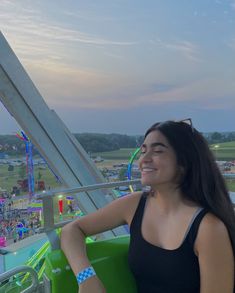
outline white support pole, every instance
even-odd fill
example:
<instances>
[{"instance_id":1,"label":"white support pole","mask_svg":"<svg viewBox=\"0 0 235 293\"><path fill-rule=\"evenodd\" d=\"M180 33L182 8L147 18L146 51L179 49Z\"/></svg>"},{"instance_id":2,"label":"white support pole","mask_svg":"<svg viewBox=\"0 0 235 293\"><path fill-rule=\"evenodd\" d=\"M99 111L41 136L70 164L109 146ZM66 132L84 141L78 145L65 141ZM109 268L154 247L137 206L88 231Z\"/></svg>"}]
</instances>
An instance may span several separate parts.
<instances>
[{"instance_id":1,"label":"white support pole","mask_svg":"<svg viewBox=\"0 0 235 293\"><path fill-rule=\"evenodd\" d=\"M49 109L42 97L12 50L1 32L0 33L0 99L7 109L16 120L48 163L52 169L62 180L65 187L73 188L79 186L95 184L104 182L104 178L81 146L63 123L54 112ZM95 197L93 191L80 194L78 200L79 206L84 213L90 213L112 201L115 197L113 193L105 194L103 190L95 191ZM125 233L125 228L116 229L114 233L119 235ZM105 233L110 237L111 233Z\"/></svg>"}]
</instances>

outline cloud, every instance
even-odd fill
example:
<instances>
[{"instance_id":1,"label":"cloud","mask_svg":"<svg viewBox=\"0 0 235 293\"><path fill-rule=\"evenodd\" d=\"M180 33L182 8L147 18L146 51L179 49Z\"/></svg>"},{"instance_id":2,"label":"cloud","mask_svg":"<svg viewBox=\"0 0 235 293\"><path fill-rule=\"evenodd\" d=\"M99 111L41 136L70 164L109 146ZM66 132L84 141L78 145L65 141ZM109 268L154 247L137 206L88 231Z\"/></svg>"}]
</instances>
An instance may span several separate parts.
<instances>
[{"instance_id":1,"label":"cloud","mask_svg":"<svg viewBox=\"0 0 235 293\"><path fill-rule=\"evenodd\" d=\"M62 43L67 42L89 44L95 45L120 46L127 46L134 45L137 43L132 41L112 40L91 34L67 27L63 22L58 22L50 20L46 21L40 11L34 10L30 8L17 6L14 5L15 10L11 7L15 2L5 0L0 3L0 11L1 27L3 31L5 30L10 33L18 36L17 39L21 39L22 37L27 35L29 43L39 38L39 40L47 40L47 42L54 41L60 42ZM73 15L72 11L70 14ZM70 12L66 12L67 14Z\"/></svg>"},{"instance_id":2,"label":"cloud","mask_svg":"<svg viewBox=\"0 0 235 293\"><path fill-rule=\"evenodd\" d=\"M197 45L191 42L186 40L168 41L164 41L160 39L157 39L157 41L150 40L151 43L154 43L153 42L158 46L163 48L167 50L174 51L183 55L186 59L196 62L200 62L202 61L200 57L199 56L199 49Z\"/></svg>"},{"instance_id":3,"label":"cloud","mask_svg":"<svg viewBox=\"0 0 235 293\"><path fill-rule=\"evenodd\" d=\"M116 54L106 51L103 51L103 54L107 56L115 59L119 59L119 60L123 59L123 56Z\"/></svg>"},{"instance_id":4,"label":"cloud","mask_svg":"<svg viewBox=\"0 0 235 293\"><path fill-rule=\"evenodd\" d=\"M179 52L184 55L187 59L198 62L201 61L199 57L197 56L198 54L198 50L196 46L192 43L187 41L178 41L180 42L172 43L166 43L165 45L166 49L167 49Z\"/></svg>"},{"instance_id":5,"label":"cloud","mask_svg":"<svg viewBox=\"0 0 235 293\"><path fill-rule=\"evenodd\" d=\"M235 88L233 85L232 80L225 79L211 78L207 78L195 81L190 83L184 84L180 86L172 88L173 89L162 93L156 93L148 95L140 96L137 99L137 103L156 104L161 104L173 102L201 101L203 103L207 103L208 107L213 107L214 100L221 100L225 97L234 97L235 93ZM235 99L230 99L232 100L227 100L227 105L224 99L223 101L224 107L230 109L231 107L235 107Z\"/></svg>"},{"instance_id":6,"label":"cloud","mask_svg":"<svg viewBox=\"0 0 235 293\"><path fill-rule=\"evenodd\" d=\"M15 5L14 4L13 0L1 0L1 4L0 2L1 6L1 8L9 8L10 6L10 8Z\"/></svg>"},{"instance_id":7,"label":"cloud","mask_svg":"<svg viewBox=\"0 0 235 293\"><path fill-rule=\"evenodd\" d=\"M231 0L230 7L231 5L232 10L235 10L235 0L233 0L232 2Z\"/></svg>"},{"instance_id":8,"label":"cloud","mask_svg":"<svg viewBox=\"0 0 235 293\"><path fill-rule=\"evenodd\" d=\"M15 1L4 0L0 2L0 26L3 33L9 42L14 51L21 61L27 68L36 72L40 69L44 70L41 65L45 65L48 71L50 65L53 72L57 66L58 74L61 74L62 68L67 75L69 69L66 63L71 65L71 72L73 72L73 67L77 64L82 72L87 70L84 66L95 67L98 60L99 53L115 60L120 60L123 58L121 52L115 53L113 48L128 47L137 44L136 42L110 39L95 34L91 34L69 27L72 21L66 24L62 21L59 23L54 20L47 20L47 16L42 15L40 8L34 10L28 5L20 5ZM95 61L93 63L82 61L89 58ZM87 53L88 47L94 50ZM97 46L101 50L97 52ZM25 3L30 4L27 0ZM32 72L35 76L37 73ZM75 57L79 54L79 58ZM73 13L70 14L71 18Z\"/></svg>"},{"instance_id":9,"label":"cloud","mask_svg":"<svg viewBox=\"0 0 235 293\"><path fill-rule=\"evenodd\" d=\"M78 9L80 10L75 12L73 11L67 11L69 10L63 11L63 13L64 15L70 18L71 18L88 21L91 22L101 22L99 21L106 22L112 22L116 19L112 16L103 15L98 15L92 11L81 11L81 9Z\"/></svg>"},{"instance_id":10,"label":"cloud","mask_svg":"<svg viewBox=\"0 0 235 293\"><path fill-rule=\"evenodd\" d=\"M220 107L224 109L228 109L235 108L235 100L225 97L234 97L235 93L235 89L231 84L231 80L214 78L206 78L188 83L180 84L163 84L159 83L151 84L145 84L140 81L132 82L126 80L120 76L112 76L101 75L97 78L98 75L87 74L87 79L80 79L78 72L77 75L73 74L73 78L66 78L62 80L58 79L58 85L54 84L51 89L50 104L60 108L64 107L68 109L105 109L109 110L120 109L132 109L140 107L149 106L171 105L173 103L185 103L196 102L208 108ZM55 95L54 88L57 88ZM47 88L46 93L50 90ZM90 86L92 83L92 89Z\"/></svg>"},{"instance_id":11,"label":"cloud","mask_svg":"<svg viewBox=\"0 0 235 293\"><path fill-rule=\"evenodd\" d=\"M211 100L205 100L203 103L203 109L206 110L221 110L219 111L226 110L228 111L235 110L235 102L234 95L229 97L224 97L222 100L221 97L219 97L213 98L213 102L212 104Z\"/></svg>"},{"instance_id":12,"label":"cloud","mask_svg":"<svg viewBox=\"0 0 235 293\"><path fill-rule=\"evenodd\" d=\"M152 105L175 102L199 100L203 101L207 98L211 101L213 97L217 98L234 95L235 91L231 86L231 82L214 78L205 78L188 83L182 82L186 69L188 78L190 74L192 79L199 73L195 71L195 62L201 62L200 49L197 44L186 39L150 40L149 43L170 54L174 60L186 61L181 63L180 73L178 77L178 68L176 69L166 60L166 66L157 71L154 68L154 77L144 73L150 69L145 67L137 74L133 69L129 77L125 72L119 74L115 72L122 66L113 68L112 72L104 73L108 65L97 58L98 54L96 49L94 60L90 61L93 56L91 52L85 55L88 47L102 47L102 54L114 58L118 61L125 58L124 50L109 50L111 46L128 48L138 44L134 41L109 39L99 35L86 33L54 20L47 20L39 9L34 10L26 6L21 7L18 1L0 0L0 20L2 31L6 31L6 35L15 52L29 72L51 107L77 107L95 109L120 109L124 106L129 109L147 104ZM142 65L141 58L147 63L149 57L143 54L134 65L138 64ZM66 11L67 17L71 17L70 26L75 13ZM85 14L81 13L78 17L86 18ZM96 67L101 69L92 68L97 60ZM74 51L79 58L73 57ZM231 46L235 48L233 39ZM203 67L201 76L204 75ZM155 78L159 73L159 79ZM87 14L88 20L91 15ZM126 72L130 69L126 67ZM87 58L84 62L83 57ZM25 2L29 4L30 0ZM139 45L147 45L142 43ZM82 64L86 64L87 68Z\"/></svg>"},{"instance_id":13,"label":"cloud","mask_svg":"<svg viewBox=\"0 0 235 293\"><path fill-rule=\"evenodd\" d=\"M235 50L235 38L232 38L232 40L231 38L229 42L227 42L228 47L229 47L234 50Z\"/></svg>"}]
</instances>

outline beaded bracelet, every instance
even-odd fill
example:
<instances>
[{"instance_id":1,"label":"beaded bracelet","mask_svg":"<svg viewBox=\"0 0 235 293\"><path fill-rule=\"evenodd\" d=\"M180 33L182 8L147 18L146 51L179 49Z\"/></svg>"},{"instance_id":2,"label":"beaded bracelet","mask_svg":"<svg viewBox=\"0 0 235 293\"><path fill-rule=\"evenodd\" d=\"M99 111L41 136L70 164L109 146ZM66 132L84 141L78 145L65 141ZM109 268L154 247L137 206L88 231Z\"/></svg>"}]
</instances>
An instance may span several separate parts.
<instances>
[{"instance_id":1,"label":"beaded bracelet","mask_svg":"<svg viewBox=\"0 0 235 293\"><path fill-rule=\"evenodd\" d=\"M78 284L80 284L87 280L89 278L96 275L96 273L91 265L90 267L88 267L83 270L77 274L76 278L78 282Z\"/></svg>"}]
</instances>

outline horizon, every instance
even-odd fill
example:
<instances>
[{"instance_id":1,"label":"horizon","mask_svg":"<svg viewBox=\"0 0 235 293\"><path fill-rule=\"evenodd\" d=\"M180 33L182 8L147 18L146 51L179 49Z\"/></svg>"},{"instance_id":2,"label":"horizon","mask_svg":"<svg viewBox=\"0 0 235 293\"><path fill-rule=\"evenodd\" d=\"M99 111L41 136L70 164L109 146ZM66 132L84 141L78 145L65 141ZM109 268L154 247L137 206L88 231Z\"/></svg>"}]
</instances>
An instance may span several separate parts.
<instances>
[{"instance_id":1,"label":"horizon","mask_svg":"<svg viewBox=\"0 0 235 293\"><path fill-rule=\"evenodd\" d=\"M105 135L119 135L136 136L142 136L145 134L135 134L119 133L114 132L112 133L93 132L70 132L74 135L84 134ZM200 132L204 135L212 134L216 132L216 133L225 134L231 133L235 133L235 129L234 131L220 131L222 132L217 131L205 132ZM0 133L0 136L16 136L16 133L17 133L21 130L17 131L17 132L11 134L12 133L3 133L5 134Z\"/></svg>"},{"instance_id":2,"label":"horizon","mask_svg":"<svg viewBox=\"0 0 235 293\"><path fill-rule=\"evenodd\" d=\"M27 1L1 0L0 5L0 26L2 32L49 107L57 113L72 133L112 133L134 135L145 132L147 128L157 121L178 120L191 117L195 128L202 132L233 132L235 127L235 89L234 85L235 65L234 53L235 49L235 0L217 0L206 2L202 0L180 3L167 0L163 2L153 1L137 3L133 0L121 1L112 1L104 0L98 3L90 0L82 1L61 0L56 2L43 0ZM22 129L0 102L0 134L12 134Z\"/></svg>"}]
</instances>

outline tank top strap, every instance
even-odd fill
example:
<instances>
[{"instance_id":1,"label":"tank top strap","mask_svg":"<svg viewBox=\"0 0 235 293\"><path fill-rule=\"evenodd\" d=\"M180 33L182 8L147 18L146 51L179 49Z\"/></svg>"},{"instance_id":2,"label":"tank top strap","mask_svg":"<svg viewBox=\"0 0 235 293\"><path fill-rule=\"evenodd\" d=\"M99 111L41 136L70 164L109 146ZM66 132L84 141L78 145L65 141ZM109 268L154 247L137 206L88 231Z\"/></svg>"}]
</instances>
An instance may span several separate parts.
<instances>
[{"instance_id":1,"label":"tank top strap","mask_svg":"<svg viewBox=\"0 0 235 293\"><path fill-rule=\"evenodd\" d=\"M139 201L137 208L135 212L130 226L130 230L134 229L134 227L141 227L142 220L145 208L146 201L148 194L147 192L143 192Z\"/></svg>"},{"instance_id":2,"label":"tank top strap","mask_svg":"<svg viewBox=\"0 0 235 293\"><path fill-rule=\"evenodd\" d=\"M187 239L192 246L193 246L197 236L200 224L203 218L208 212L208 210L204 208L200 208L196 213L196 214L193 218L191 222L187 231L187 235L185 235L185 239Z\"/></svg>"}]
</instances>

